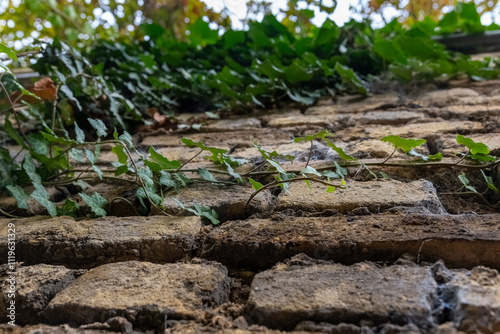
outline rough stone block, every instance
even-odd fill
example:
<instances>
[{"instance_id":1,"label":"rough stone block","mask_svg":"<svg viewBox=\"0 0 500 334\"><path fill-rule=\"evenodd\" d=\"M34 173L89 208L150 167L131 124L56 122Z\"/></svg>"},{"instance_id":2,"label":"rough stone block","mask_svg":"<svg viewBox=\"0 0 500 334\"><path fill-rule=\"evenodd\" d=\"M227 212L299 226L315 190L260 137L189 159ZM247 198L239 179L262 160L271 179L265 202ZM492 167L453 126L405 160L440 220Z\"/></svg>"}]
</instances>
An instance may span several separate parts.
<instances>
[{"instance_id":1,"label":"rough stone block","mask_svg":"<svg viewBox=\"0 0 500 334\"><path fill-rule=\"evenodd\" d=\"M16 268L15 282L16 286L15 293L16 319L15 323L22 325L44 322L43 312L48 304L56 294L62 290L76 278L85 272L85 270L72 270L68 269L63 266L56 266L41 264L39 265ZM6 320L8 303L11 299L7 299L8 285L4 285L0 297L0 317ZM5 281L11 277L8 273L4 266L1 276Z\"/></svg>"},{"instance_id":2,"label":"rough stone block","mask_svg":"<svg viewBox=\"0 0 500 334\"><path fill-rule=\"evenodd\" d=\"M454 308L454 321L458 328L468 333L479 333L491 334L500 332L500 276L497 270L484 267L475 267L469 272L460 272L456 273L453 279L447 284L447 288L454 292L454 300L450 301Z\"/></svg>"},{"instance_id":3,"label":"rough stone block","mask_svg":"<svg viewBox=\"0 0 500 334\"><path fill-rule=\"evenodd\" d=\"M470 268L481 265L500 269L500 230L498 226L500 215L446 215L419 214L391 215L385 214L361 216L335 215L331 212L325 211L326 217L290 217L281 212L270 219L253 219L227 222L205 234L197 256L212 260L216 260L228 266L253 268L257 269L268 268L297 254L304 253L317 259L326 259L345 264L350 264L362 261L386 261L392 263L404 254L411 254L416 260L433 262L441 259L451 268Z\"/></svg>"},{"instance_id":4,"label":"rough stone block","mask_svg":"<svg viewBox=\"0 0 500 334\"><path fill-rule=\"evenodd\" d=\"M202 131L207 132L219 132L234 131L238 131L259 128L261 127L261 121L256 118L243 118L239 119L223 119L211 122L207 125L202 127Z\"/></svg>"},{"instance_id":5,"label":"rough stone block","mask_svg":"<svg viewBox=\"0 0 500 334\"><path fill-rule=\"evenodd\" d=\"M106 217L98 219L77 221L69 217L60 217L49 219L42 217L38 217L23 219L6 219L0 220L0 233L7 235L8 222L14 222L16 226L16 260L23 261L27 264L49 263L56 264L64 264L71 267L90 267L105 263L129 260L141 260L157 262L172 262L191 255L196 247L196 239L201 232L202 224L199 217L174 217L153 216L149 217L129 217L125 218L111 217ZM0 253L7 253L7 239L2 239L0 243Z\"/></svg>"},{"instance_id":6,"label":"rough stone block","mask_svg":"<svg viewBox=\"0 0 500 334\"><path fill-rule=\"evenodd\" d=\"M423 180L419 180L406 183L394 180L378 180L365 182L353 181L348 182L346 189L337 188L335 192L331 193L326 193L326 186L317 183L311 182L311 189L303 182L296 182L291 184L289 190L293 194L291 196L285 192L281 192L278 198L278 210L299 210L318 213L328 210L335 210L342 213L346 213L356 209L365 208L366 211L374 213L381 212L394 207L415 207L424 209L432 213L443 213L444 210L437 196L435 188L430 182Z\"/></svg>"},{"instance_id":7,"label":"rough stone block","mask_svg":"<svg viewBox=\"0 0 500 334\"><path fill-rule=\"evenodd\" d=\"M49 304L46 311L47 317L52 324L68 323L81 324L96 322L104 322L110 318L118 316L124 317L137 326L149 328L162 327L166 318L171 319L199 319L204 316L204 311L228 301L229 295L229 281L226 268L216 263L207 262L191 263L154 264L146 262L130 261L104 265L91 270L71 283L66 289L59 293L55 297Z\"/></svg>"},{"instance_id":8,"label":"rough stone block","mask_svg":"<svg viewBox=\"0 0 500 334\"><path fill-rule=\"evenodd\" d=\"M396 265L382 268L368 262L347 266L329 263L316 263L305 256L297 256L283 264L279 264L270 270L257 274L252 283L248 306L255 319L259 314L264 324L274 328L291 329L299 322L307 320L335 323L343 322L358 323L362 320L378 324L389 322L403 325L410 321L422 328L429 327L433 322L432 316L433 302L436 297L437 285L429 268L401 266Z\"/></svg>"}]
</instances>

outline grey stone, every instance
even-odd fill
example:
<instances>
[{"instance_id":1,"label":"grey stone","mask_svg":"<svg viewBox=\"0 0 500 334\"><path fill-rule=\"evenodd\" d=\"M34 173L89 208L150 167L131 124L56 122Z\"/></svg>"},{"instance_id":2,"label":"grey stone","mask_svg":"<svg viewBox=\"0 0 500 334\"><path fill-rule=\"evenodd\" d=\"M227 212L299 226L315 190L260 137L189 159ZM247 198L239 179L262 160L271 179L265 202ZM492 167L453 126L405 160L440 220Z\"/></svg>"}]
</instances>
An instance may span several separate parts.
<instances>
[{"instance_id":1,"label":"grey stone","mask_svg":"<svg viewBox=\"0 0 500 334\"><path fill-rule=\"evenodd\" d=\"M272 269L257 274L252 283L248 303L250 311L261 315L262 323L273 328L292 329L298 322L308 320L335 323L343 322L356 323L362 320L378 324L386 322L403 325L410 321L422 328L427 328L433 324L432 313L437 286L429 269L424 267L393 266L382 268L368 262L347 266L338 264L304 261L304 256L296 256L284 264L279 264Z\"/></svg>"},{"instance_id":2,"label":"grey stone","mask_svg":"<svg viewBox=\"0 0 500 334\"><path fill-rule=\"evenodd\" d=\"M129 260L141 260L159 262L172 262L191 255L196 249L196 239L201 232L202 226L199 217L174 217L153 216L149 217L106 217L97 219L76 221L70 217L60 217L48 219L43 217L38 217L23 219L6 219L0 220L0 232L6 235L9 221L16 224L16 259L27 264L48 263L64 264L73 267L90 267L105 263ZM0 253L7 253L7 239L1 239L0 244Z\"/></svg>"},{"instance_id":3,"label":"grey stone","mask_svg":"<svg viewBox=\"0 0 500 334\"><path fill-rule=\"evenodd\" d=\"M227 301L229 297L229 280L227 276L227 270L219 264L207 262L189 263L156 264L145 262L129 261L104 265L93 269L73 282L50 302L47 308L46 313L50 323L55 324L65 323L84 324L96 322L104 322L113 317L120 316L125 318L136 326L143 328L163 328L165 318L172 319L200 319L204 316L204 312Z\"/></svg>"},{"instance_id":4,"label":"grey stone","mask_svg":"<svg viewBox=\"0 0 500 334\"><path fill-rule=\"evenodd\" d=\"M343 213L362 207L366 207L369 211L374 213L381 212L393 207L420 207L425 209L432 213L444 213L444 210L437 196L435 188L430 182L423 180L414 181L407 183L394 180L378 180L369 182L348 181L346 189L337 188L336 192L330 193L326 193L326 186L318 183L311 182L311 189L303 182L296 182L291 184L289 190L292 194L292 197L285 192L281 192L278 198L278 210L301 210L311 212L322 212L326 210L336 210ZM333 183L340 183L333 181Z\"/></svg>"},{"instance_id":5,"label":"grey stone","mask_svg":"<svg viewBox=\"0 0 500 334\"><path fill-rule=\"evenodd\" d=\"M16 287L15 292L16 319L16 323L23 325L44 322L43 312L50 301L54 296L68 285L77 277L85 272L85 270L71 270L61 266L56 266L41 264L36 266L19 267L14 271L18 273L15 276ZM4 320L7 316L7 310L11 299L7 297L8 285L4 285L0 297L0 317ZM13 277L7 273L11 270L6 270L2 272L2 282Z\"/></svg>"}]
</instances>

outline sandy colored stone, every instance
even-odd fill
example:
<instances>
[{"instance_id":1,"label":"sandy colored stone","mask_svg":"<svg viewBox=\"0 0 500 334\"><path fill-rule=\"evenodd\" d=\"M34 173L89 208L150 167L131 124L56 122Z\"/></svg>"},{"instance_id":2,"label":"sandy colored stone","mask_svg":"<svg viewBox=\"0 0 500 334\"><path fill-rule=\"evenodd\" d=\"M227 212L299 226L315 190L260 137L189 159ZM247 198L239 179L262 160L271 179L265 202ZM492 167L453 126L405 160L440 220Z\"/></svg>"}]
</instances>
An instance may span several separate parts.
<instances>
[{"instance_id":1,"label":"sandy colored stone","mask_svg":"<svg viewBox=\"0 0 500 334\"><path fill-rule=\"evenodd\" d=\"M129 260L139 260L159 262L172 262L190 255L196 248L195 241L201 231L202 225L199 217L168 217L162 216L140 217L106 217L97 219L76 221L72 218L63 216L49 219L42 217L38 217L22 219L6 219L0 220L0 232L6 235L9 221L15 223L16 229L16 261L23 261L27 264L48 263L64 264L71 267L89 267L105 263ZM2 239L0 243L0 253L6 253L7 245L7 239Z\"/></svg>"},{"instance_id":2,"label":"sandy colored stone","mask_svg":"<svg viewBox=\"0 0 500 334\"><path fill-rule=\"evenodd\" d=\"M355 115L353 118L354 121L358 122L358 124L373 124L390 125L394 125L405 124L411 121L427 118L424 113L416 111L394 110L389 111L370 111L362 115Z\"/></svg>"},{"instance_id":3,"label":"sandy colored stone","mask_svg":"<svg viewBox=\"0 0 500 334\"><path fill-rule=\"evenodd\" d=\"M428 111L429 115L436 117L440 117L448 119L455 117L485 117L497 115L500 113L500 108L496 105L451 105L449 106L445 106L441 108L430 108Z\"/></svg>"},{"instance_id":4,"label":"sandy colored stone","mask_svg":"<svg viewBox=\"0 0 500 334\"><path fill-rule=\"evenodd\" d=\"M295 257L283 264L278 264L272 269L257 274L252 283L248 303L250 311L261 315L263 324L276 328L291 329L299 322L307 320L323 321L333 323L345 322L350 323L357 323L362 320L378 324L389 322L397 324L405 324L409 321L424 328L432 324L433 301L436 297L437 285L429 268L397 265L381 268L370 262L359 263L351 266L315 261L303 255Z\"/></svg>"},{"instance_id":5,"label":"sandy colored stone","mask_svg":"<svg viewBox=\"0 0 500 334\"><path fill-rule=\"evenodd\" d=\"M407 183L394 180L376 180L366 182L352 181L348 181L346 189L337 188L336 192L330 193L326 193L326 186L311 181L311 189L303 182L296 182L291 184L289 189L293 196L288 195L286 192L281 192L278 198L277 210L288 210L312 212L320 213L326 210L333 210L344 213L354 210L362 209L374 213L381 212L394 207L419 208L432 213L443 213L444 211L433 186L430 182L423 180L414 181Z\"/></svg>"},{"instance_id":6,"label":"sandy colored stone","mask_svg":"<svg viewBox=\"0 0 500 334\"><path fill-rule=\"evenodd\" d=\"M293 114L286 116L276 115L268 121L267 125L268 127L281 128L300 126L315 126L326 127L331 126L340 118L336 115L311 115Z\"/></svg>"},{"instance_id":7,"label":"sandy colored stone","mask_svg":"<svg viewBox=\"0 0 500 334\"><path fill-rule=\"evenodd\" d=\"M211 184L197 184L182 189L178 194L173 191L166 194L163 204L167 211L171 213L179 213L181 210L179 206L174 200L174 198L178 200L187 207L193 207L195 203L209 207L217 212L221 221L240 219L245 216L245 205L254 191L250 185L219 186ZM271 193L268 191L263 191L257 195L247 208L247 214L260 213L269 211L271 206ZM185 212L187 215L192 213Z\"/></svg>"},{"instance_id":8,"label":"sandy colored stone","mask_svg":"<svg viewBox=\"0 0 500 334\"><path fill-rule=\"evenodd\" d=\"M356 127L355 129L347 129L340 132L339 136L343 138L347 137L347 138L351 137L364 138L364 137L380 139L388 135L395 135L404 137L421 138L428 135L447 133L466 133L478 131L482 130L482 124L479 122L465 121L434 121L436 122L415 123L398 126L381 125L377 126Z\"/></svg>"},{"instance_id":9,"label":"sandy colored stone","mask_svg":"<svg viewBox=\"0 0 500 334\"><path fill-rule=\"evenodd\" d=\"M355 97L343 99L339 99L335 105L315 106L308 108L305 113L307 115L329 115L337 113L358 113L382 109L399 105L401 101L399 96L394 93L387 93L389 94L374 95L366 98L362 97Z\"/></svg>"},{"instance_id":10,"label":"sandy colored stone","mask_svg":"<svg viewBox=\"0 0 500 334\"><path fill-rule=\"evenodd\" d=\"M480 94L474 90L469 88L454 88L450 89L440 90L430 92L425 94L414 100L418 103L426 104L439 105L450 104L462 98L467 97L478 97Z\"/></svg>"},{"instance_id":11,"label":"sandy colored stone","mask_svg":"<svg viewBox=\"0 0 500 334\"><path fill-rule=\"evenodd\" d=\"M289 142L292 138L290 134L284 131L264 129L256 129L252 130L248 130L210 133L192 133L181 135L177 135L167 136L163 135L147 137L143 139L140 145L143 146L149 146L151 145L155 147L170 146L176 146L185 147L181 140L184 137L191 139L196 142L201 141L206 145L226 149L232 148L234 146L245 147L249 147L253 146L253 142L256 141L261 144L272 144Z\"/></svg>"},{"instance_id":12,"label":"sandy colored stone","mask_svg":"<svg viewBox=\"0 0 500 334\"><path fill-rule=\"evenodd\" d=\"M285 144L266 145L260 146L265 150L271 152L275 151L280 154L289 155L293 156L297 158L304 155L308 155L310 148L310 142L296 143L290 142ZM262 159L262 156L256 147L250 147L248 148L238 148L232 152L231 156L238 158L249 159L247 160L256 159ZM323 148L327 147L319 143L315 143L316 146L320 146Z\"/></svg>"},{"instance_id":13,"label":"sandy colored stone","mask_svg":"<svg viewBox=\"0 0 500 334\"><path fill-rule=\"evenodd\" d=\"M248 129L261 128L261 121L256 118L240 118L238 119L223 119L211 122L207 125L202 127L202 131L216 132L237 131Z\"/></svg>"},{"instance_id":14,"label":"sandy colored stone","mask_svg":"<svg viewBox=\"0 0 500 334\"><path fill-rule=\"evenodd\" d=\"M104 322L108 319L117 316L125 317L135 325L148 328L153 328L163 326L165 319L197 319L203 316L203 312L229 300L229 281L226 268L218 264L207 262L189 263L155 264L146 262L129 261L104 265L93 269L74 281L64 290L58 294L49 304L46 313L51 324L68 323L83 324L95 322Z\"/></svg>"},{"instance_id":15,"label":"sandy colored stone","mask_svg":"<svg viewBox=\"0 0 500 334\"><path fill-rule=\"evenodd\" d=\"M68 269L63 266L55 266L43 264L32 266L18 267L14 270L17 274L15 276L16 289L15 290L16 323L22 325L37 323L44 321L43 311L53 297L67 286L78 276L84 273L86 270L72 270ZM8 314L7 308L10 304L10 299L7 295L9 289L7 285L3 285L0 297L0 317L5 320ZM1 274L2 281L7 281L11 276L7 267L4 267Z\"/></svg>"},{"instance_id":16,"label":"sandy colored stone","mask_svg":"<svg viewBox=\"0 0 500 334\"><path fill-rule=\"evenodd\" d=\"M119 331L114 331L107 329L96 329L74 328L66 324L58 326L52 326L43 324L27 326L23 327L19 326L14 327L7 325L0 324L0 333L5 334L105 334L122 333Z\"/></svg>"},{"instance_id":17,"label":"sandy colored stone","mask_svg":"<svg viewBox=\"0 0 500 334\"><path fill-rule=\"evenodd\" d=\"M491 334L500 332L500 276L497 270L484 267L475 267L469 272L458 272L447 285L447 289L450 289L454 295L454 299L449 301L454 307L454 321L458 328L468 333L480 332L481 333Z\"/></svg>"},{"instance_id":18,"label":"sandy colored stone","mask_svg":"<svg viewBox=\"0 0 500 334\"><path fill-rule=\"evenodd\" d=\"M478 265L483 265L495 268L500 268L500 230L498 226L500 215L453 215L413 214L409 211L403 215L391 215L387 214L356 216L335 215L331 212L325 211L326 217L296 217L286 216L287 211L276 214L272 219L256 219L228 222L213 230L205 236L199 251L198 256L219 261L230 266L242 266L254 268L268 268L278 262L300 253L304 253L317 259L327 259L346 264L350 264L366 260L393 262L406 253L413 255L415 260L430 261L444 260L447 266L455 268L471 268Z\"/></svg>"}]
</instances>

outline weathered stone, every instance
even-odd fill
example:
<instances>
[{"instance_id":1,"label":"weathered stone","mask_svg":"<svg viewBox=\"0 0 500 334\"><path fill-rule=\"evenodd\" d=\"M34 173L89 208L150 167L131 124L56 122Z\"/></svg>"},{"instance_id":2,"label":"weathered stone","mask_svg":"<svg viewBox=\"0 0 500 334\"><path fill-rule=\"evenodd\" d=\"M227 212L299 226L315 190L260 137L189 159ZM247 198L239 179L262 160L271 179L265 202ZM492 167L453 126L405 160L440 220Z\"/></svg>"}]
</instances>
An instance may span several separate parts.
<instances>
[{"instance_id":1,"label":"weathered stone","mask_svg":"<svg viewBox=\"0 0 500 334\"><path fill-rule=\"evenodd\" d=\"M278 210L300 210L308 212L315 212L319 213L328 210L335 210L339 212L346 213L352 210L363 207L367 208L369 212L378 213L394 207L404 207L408 208L417 207L432 213L443 213L444 211L433 186L430 182L423 180L414 181L407 183L394 180L376 180L378 181L360 182L352 181L348 182L346 189L337 188L335 192L327 194L325 185L311 182L311 189L303 182L296 182L291 184L289 189L293 196L288 195L286 192L281 192L278 198Z\"/></svg>"},{"instance_id":2,"label":"weathered stone","mask_svg":"<svg viewBox=\"0 0 500 334\"><path fill-rule=\"evenodd\" d=\"M372 124L391 125L395 125L404 124L415 120L422 119L426 118L425 113L413 111L395 110L389 111L370 111L362 115L357 115L353 116L353 120L361 124Z\"/></svg>"},{"instance_id":3,"label":"weathered stone","mask_svg":"<svg viewBox=\"0 0 500 334\"><path fill-rule=\"evenodd\" d=\"M335 105L327 106L316 106L308 108L305 113L307 115L329 115L337 113L356 113L365 112L373 110L377 110L397 106L400 102L400 97L396 94L391 93L387 94L377 95L365 98L361 97L361 98L341 99Z\"/></svg>"},{"instance_id":4,"label":"weathered stone","mask_svg":"<svg viewBox=\"0 0 500 334\"><path fill-rule=\"evenodd\" d=\"M275 151L280 154L289 155L296 157L304 154L308 154L310 147L310 143L306 142L301 143L289 143L283 144L267 145L261 146L264 150L272 152ZM253 159L263 158L262 156L256 147L251 147L249 148L241 148L234 150L231 155L236 158ZM318 143L319 144L315 146L322 145ZM321 146L325 147L324 145Z\"/></svg>"},{"instance_id":5,"label":"weathered stone","mask_svg":"<svg viewBox=\"0 0 500 334\"><path fill-rule=\"evenodd\" d=\"M248 185L220 186L209 184L198 184L184 188L177 194L173 192L166 194L163 204L167 211L171 213L178 213L182 210L173 198L177 199L187 207L192 207L196 204L208 206L217 212L221 221L239 219L243 218L245 214L269 212L271 204L271 195L269 191L263 191L255 197L249 205L245 213L245 206L248 200L254 191L252 187Z\"/></svg>"},{"instance_id":6,"label":"weathered stone","mask_svg":"<svg viewBox=\"0 0 500 334\"><path fill-rule=\"evenodd\" d=\"M14 270L17 274L15 276L15 312L17 315L15 323L23 325L44 322L43 312L50 301L54 296L68 285L78 276L84 273L86 270L71 270L61 266L54 266L43 264L25 267L18 267ZM11 299L6 295L9 291L9 285L4 285L0 297L0 318L6 319L8 312L7 308ZM6 281L11 278L10 271L4 267L5 271L1 272L2 281Z\"/></svg>"},{"instance_id":7,"label":"weathered stone","mask_svg":"<svg viewBox=\"0 0 500 334\"><path fill-rule=\"evenodd\" d=\"M437 285L429 268L421 267L392 266L381 268L370 262L361 263L350 266L328 263L315 263L305 256L297 256L283 264L279 264L270 270L257 274L252 283L248 304L251 312L260 314L264 324L274 328L292 329L300 321L310 320L337 323L341 322L358 323L362 320L371 322L376 325L388 322L404 325L410 321L422 328L427 328L433 324L432 314L433 302L436 297Z\"/></svg>"},{"instance_id":8,"label":"weathered stone","mask_svg":"<svg viewBox=\"0 0 500 334\"><path fill-rule=\"evenodd\" d=\"M238 119L224 119L211 122L207 125L202 127L202 131L207 132L219 132L234 131L238 131L259 128L261 127L261 121L256 118L242 118Z\"/></svg>"},{"instance_id":9,"label":"weathered stone","mask_svg":"<svg viewBox=\"0 0 500 334\"><path fill-rule=\"evenodd\" d=\"M467 88L451 88L453 89L439 90L427 93L420 97L416 102L425 104L442 105L446 104L450 104L456 101L460 98L467 97L477 97L480 95L475 90Z\"/></svg>"},{"instance_id":10,"label":"weathered stone","mask_svg":"<svg viewBox=\"0 0 500 334\"><path fill-rule=\"evenodd\" d=\"M196 248L195 240L201 232L202 226L199 217L174 217L152 216L150 217L129 217L125 218L109 217L91 220L81 220L77 221L69 217L60 217L49 219L39 217L24 219L6 219L0 220L0 231L3 235L7 235L8 223L13 222L16 226L16 260L23 261L27 264L48 263L64 264L71 267L90 267L105 263L129 260L141 260L157 262L172 262L190 255ZM0 253L7 254L7 239L2 239L0 243Z\"/></svg>"},{"instance_id":11,"label":"weathered stone","mask_svg":"<svg viewBox=\"0 0 500 334\"><path fill-rule=\"evenodd\" d=\"M317 332L333 334L371 334L374 332L368 327L364 326L360 327L353 324L348 324L344 323L336 324L324 323L326 322L317 323L310 321L303 321L296 326L294 330L303 330L307 332Z\"/></svg>"},{"instance_id":12,"label":"weathered stone","mask_svg":"<svg viewBox=\"0 0 500 334\"><path fill-rule=\"evenodd\" d=\"M151 145L155 147L176 146L183 146L181 140L184 136L196 142L201 141L208 146L212 146L224 149L228 149L235 146L244 147L252 147L255 140L260 144L273 144L290 142L292 138L290 134L286 132L278 130L260 129L255 129L253 130L249 130L209 133L192 133L183 135L165 136L164 135L158 136L146 137L141 141L141 146L149 146Z\"/></svg>"},{"instance_id":13,"label":"weathered stone","mask_svg":"<svg viewBox=\"0 0 500 334\"><path fill-rule=\"evenodd\" d=\"M435 121L437 122L414 123L398 126L391 126L385 125L361 127L357 127L353 129L346 129L339 132L339 138L375 138L379 139L389 135L394 135L406 137L422 138L423 136L439 133L458 133L456 132L465 133L476 132L482 129L482 125L480 122L464 121Z\"/></svg>"},{"instance_id":14,"label":"weathered stone","mask_svg":"<svg viewBox=\"0 0 500 334\"><path fill-rule=\"evenodd\" d=\"M227 301L229 297L229 280L226 269L219 264L207 262L189 263L156 264L145 262L129 261L104 265L91 270L71 283L67 288L58 294L49 304L46 311L47 317L52 324L66 323L83 324L95 322L104 322L110 318L118 316L124 317L137 326L153 328L162 328L166 318L171 319L198 319L203 317L204 311Z\"/></svg>"},{"instance_id":15,"label":"weathered stone","mask_svg":"<svg viewBox=\"0 0 500 334\"><path fill-rule=\"evenodd\" d=\"M369 139L365 140L358 140L350 141L346 143L342 142L335 142L336 146L343 148L345 152L357 158L365 159L372 158L386 158L394 152L394 147L391 143L383 142L379 139ZM394 153L393 158L396 159L403 159L408 157L402 153L399 150ZM416 149L416 151L421 150L422 146ZM424 151L419 153L426 154L428 153Z\"/></svg>"},{"instance_id":16,"label":"weathered stone","mask_svg":"<svg viewBox=\"0 0 500 334\"><path fill-rule=\"evenodd\" d=\"M452 280L447 284L447 288L452 291L453 298L449 301L451 305L454 305L454 321L458 328L468 333L479 333L491 334L500 332L500 276L497 270L490 269L485 267L475 267L469 272L457 272Z\"/></svg>"},{"instance_id":17,"label":"weathered stone","mask_svg":"<svg viewBox=\"0 0 500 334\"><path fill-rule=\"evenodd\" d=\"M198 256L219 261L229 266L249 267L258 269L267 268L296 254L303 253L318 259L327 259L346 264L350 264L366 260L394 262L405 253L412 254L416 259L433 262L442 259L448 267L461 268L471 268L478 265L483 265L494 268L500 268L500 230L498 226L500 215L445 215L422 214L353 216L335 215L331 212L325 212L329 217L308 217L300 218L286 216L284 211L271 219L255 219L228 222L214 229L204 237Z\"/></svg>"},{"instance_id":18,"label":"weathered stone","mask_svg":"<svg viewBox=\"0 0 500 334\"><path fill-rule=\"evenodd\" d=\"M448 119L454 117L485 117L497 115L500 113L500 109L498 106L482 105L452 105L439 108L430 108L428 111L429 115L436 117L440 117Z\"/></svg>"},{"instance_id":19,"label":"weathered stone","mask_svg":"<svg viewBox=\"0 0 500 334\"><path fill-rule=\"evenodd\" d=\"M267 126L271 127L280 128L299 126L315 126L326 127L331 125L338 120L339 117L336 115L304 115L300 114L298 115L294 114L286 116L277 115L268 121Z\"/></svg>"},{"instance_id":20,"label":"weathered stone","mask_svg":"<svg viewBox=\"0 0 500 334\"><path fill-rule=\"evenodd\" d=\"M108 329L94 329L74 328L66 324L58 326L53 326L42 324L23 327L17 326L13 327L9 325L0 324L0 333L5 334L105 334L122 333L119 331L112 331Z\"/></svg>"}]
</instances>

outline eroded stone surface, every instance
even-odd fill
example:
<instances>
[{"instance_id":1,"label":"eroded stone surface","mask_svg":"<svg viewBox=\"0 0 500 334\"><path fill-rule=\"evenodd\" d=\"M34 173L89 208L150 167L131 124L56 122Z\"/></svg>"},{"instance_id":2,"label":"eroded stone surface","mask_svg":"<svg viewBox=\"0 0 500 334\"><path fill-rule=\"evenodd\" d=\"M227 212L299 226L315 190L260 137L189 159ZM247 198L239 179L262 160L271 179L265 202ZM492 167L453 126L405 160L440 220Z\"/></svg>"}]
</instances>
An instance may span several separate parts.
<instances>
[{"instance_id":1,"label":"eroded stone surface","mask_svg":"<svg viewBox=\"0 0 500 334\"><path fill-rule=\"evenodd\" d=\"M306 115L316 115L340 113L351 113L364 112L382 109L389 107L396 107L401 101L400 97L396 94L390 93L388 94L375 95L366 98L362 97L351 97L347 96L345 99L341 99L334 105L324 105L311 107L306 110Z\"/></svg>"},{"instance_id":2,"label":"eroded stone surface","mask_svg":"<svg viewBox=\"0 0 500 334\"><path fill-rule=\"evenodd\" d=\"M227 301L229 297L229 280L227 276L227 270L219 264L207 262L189 263L156 264L145 262L130 261L104 265L91 270L71 283L67 288L58 294L49 304L46 311L47 317L52 324L67 323L83 324L95 322L104 322L108 319L117 316L124 317L136 325L150 328L163 325L166 317L170 319L196 319L203 316L204 311Z\"/></svg>"},{"instance_id":3,"label":"eroded stone surface","mask_svg":"<svg viewBox=\"0 0 500 334\"><path fill-rule=\"evenodd\" d=\"M83 220L77 221L69 217L60 217L49 219L41 217L22 219L6 219L0 220L0 232L6 235L9 222L14 222L16 226L16 260L23 261L28 264L47 263L63 264L73 267L89 267L105 263L129 260L141 260L159 262L172 262L191 255L196 247L195 240L201 231L202 223L198 217L175 217L154 216L150 217L130 217L124 218L108 217L92 220ZM0 243L0 253L7 254L7 239L2 239Z\"/></svg>"},{"instance_id":4,"label":"eroded stone surface","mask_svg":"<svg viewBox=\"0 0 500 334\"><path fill-rule=\"evenodd\" d=\"M454 312L454 321L458 328L468 333L480 332L483 333L496 333L500 331L500 276L497 270L490 269L485 267L477 267L468 272L462 272L456 273L453 279L447 284L447 288L454 292L454 297L451 303L455 305Z\"/></svg>"},{"instance_id":5,"label":"eroded stone surface","mask_svg":"<svg viewBox=\"0 0 500 334\"><path fill-rule=\"evenodd\" d=\"M208 146L213 146L224 149L228 149L234 146L247 147L251 147L256 140L259 144L273 144L290 142L291 138L290 134L284 131L263 129L255 129L253 130L249 130L209 133L193 133L182 135L165 136L167 135L146 137L141 141L141 146L149 146L151 145L155 147L170 146L183 146L181 140L184 136L196 142L201 141Z\"/></svg>"},{"instance_id":6,"label":"eroded stone surface","mask_svg":"<svg viewBox=\"0 0 500 334\"><path fill-rule=\"evenodd\" d=\"M187 207L193 207L195 203L211 207L219 214L219 219L222 221L244 218L245 214L245 206L248 200L254 191L250 185L218 186L210 184L205 185L198 184L184 188L177 195L174 191L166 195L163 204L168 212L174 213L178 213L182 210L173 198L177 199ZM271 207L271 195L269 191L263 191L256 196L249 205L247 209L247 213L268 212Z\"/></svg>"},{"instance_id":7,"label":"eroded stone surface","mask_svg":"<svg viewBox=\"0 0 500 334\"><path fill-rule=\"evenodd\" d=\"M214 259L230 266L260 268L267 268L301 252L317 259L327 259L346 264L350 264L366 260L393 262L403 254L407 253L422 261L436 261L443 258L447 266L457 268L471 268L478 265L483 265L493 268L500 268L500 230L498 226L500 215L462 215L458 216L423 214L386 215L351 216L337 215L327 211L328 217L288 217L284 211L272 219L251 219L243 221L231 221L213 229L204 239L198 255L208 259Z\"/></svg>"},{"instance_id":8,"label":"eroded stone surface","mask_svg":"<svg viewBox=\"0 0 500 334\"><path fill-rule=\"evenodd\" d=\"M98 329L78 328L74 328L66 324L58 326L51 326L42 324L23 327L18 326L14 327L7 325L0 325L0 333L5 334L71 334L95 334L132 333L128 332L115 331L108 329Z\"/></svg>"},{"instance_id":9,"label":"eroded stone surface","mask_svg":"<svg viewBox=\"0 0 500 334\"><path fill-rule=\"evenodd\" d=\"M203 131L226 132L224 131L240 131L246 129L261 128L261 121L256 118L242 118L240 119L224 119L211 122L207 125L202 128Z\"/></svg>"},{"instance_id":10,"label":"eroded stone surface","mask_svg":"<svg viewBox=\"0 0 500 334\"><path fill-rule=\"evenodd\" d=\"M43 312L45 308L53 297L67 286L78 276L84 273L86 270L71 270L61 266L54 266L43 264L33 266L19 267L15 269L16 274L15 277L15 312L17 316L15 322L22 325L27 324L39 323L44 321ZM8 310L7 309L10 305L10 299L7 294L9 292L9 285L4 285L0 297L0 318L6 319ZM8 272L12 271L3 267L1 278L6 281L12 277Z\"/></svg>"},{"instance_id":11,"label":"eroded stone surface","mask_svg":"<svg viewBox=\"0 0 500 334\"><path fill-rule=\"evenodd\" d=\"M251 312L261 315L263 324L276 328L292 329L300 321L310 320L337 323L341 322L358 323L362 320L378 324L389 321L396 324L406 324L409 319L420 327L426 328L433 324L432 314L433 302L436 297L437 285L429 268L422 267L392 266L381 268L372 263L366 262L348 266L330 263L315 263L306 257L298 256L283 264L279 264L270 270L257 274L252 283L248 304Z\"/></svg>"},{"instance_id":12,"label":"eroded stone surface","mask_svg":"<svg viewBox=\"0 0 500 334\"><path fill-rule=\"evenodd\" d=\"M367 212L379 213L393 207L407 207L405 208L417 207L432 213L443 213L444 211L432 183L424 180L413 181L408 183L404 183L394 180L375 180L377 181L360 182L352 181L348 182L346 189L337 188L336 192L330 193L326 193L326 186L312 182L310 189L304 182L296 182L291 184L289 189L293 196L288 195L286 192L281 192L278 198L277 210L300 210L308 212L322 212L326 210L334 210L339 212L346 213L356 209L365 208Z\"/></svg>"}]
</instances>

